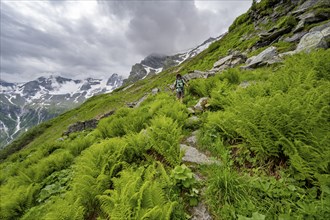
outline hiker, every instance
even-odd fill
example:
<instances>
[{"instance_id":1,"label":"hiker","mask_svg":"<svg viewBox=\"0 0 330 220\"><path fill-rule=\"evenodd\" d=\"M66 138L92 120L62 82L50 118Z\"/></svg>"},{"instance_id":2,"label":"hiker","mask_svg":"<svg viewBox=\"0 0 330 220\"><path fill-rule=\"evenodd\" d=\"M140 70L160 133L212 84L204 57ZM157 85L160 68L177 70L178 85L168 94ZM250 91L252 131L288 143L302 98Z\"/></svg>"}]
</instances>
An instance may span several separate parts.
<instances>
[{"instance_id":1,"label":"hiker","mask_svg":"<svg viewBox=\"0 0 330 220\"><path fill-rule=\"evenodd\" d=\"M180 74L177 74L176 77L176 79L174 83L174 88L176 88L176 91L177 99L179 99L182 104L182 100L184 96L184 87L185 85L189 86L188 85L184 79Z\"/></svg>"}]
</instances>

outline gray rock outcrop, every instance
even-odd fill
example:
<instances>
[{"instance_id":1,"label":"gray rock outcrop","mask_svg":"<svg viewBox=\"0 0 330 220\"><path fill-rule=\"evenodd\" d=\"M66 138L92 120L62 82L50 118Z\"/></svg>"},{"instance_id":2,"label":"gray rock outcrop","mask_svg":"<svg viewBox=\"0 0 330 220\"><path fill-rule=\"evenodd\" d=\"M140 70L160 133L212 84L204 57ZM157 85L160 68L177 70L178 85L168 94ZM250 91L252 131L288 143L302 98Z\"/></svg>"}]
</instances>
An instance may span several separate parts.
<instances>
[{"instance_id":1,"label":"gray rock outcrop","mask_svg":"<svg viewBox=\"0 0 330 220\"><path fill-rule=\"evenodd\" d=\"M326 38L330 36L329 29L330 31L330 28L327 28L321 31L317 31L311 32L303 36L298 45L296 49L296 52L299 52L304 51L309 52L313 49L322 48L326 48L328 47L327 43Z\"/></svg>"},{"instance_id":2,"label":"gray rock outcrop","mask_svg":"<svg viewBox=\"0 0 330 220\"><path fill-rule=\"evenodd\" d=\"M159 88L155 88L151 90L151 92L154 96L155 95L160 92L160 89Z\"/></svg>"},{"instance_id":3,"label":"gray rock outcrop","mask_svg":"<svg viewBox=\"0 0 330 220\"><path fill-rule=\"evenodd\" d=\"M330 13L328 12L323 12L311 11L313 12L308 12L299 16L298 15L299 22L293 31L295 33L299 32L300 31L304 28L306 24L310 24L322 21L329 19L330 15Z\"/></svg>"},{"instance_id":4,"label":"gray rock outcrop","mask_svg":"<svg viewBox=\"0 0 330 220\"><path fill-rule=\"evenodd\" d=\"M204 203L200 202L197 206L191 208L191 216L192 214L191 220L211 220L213 219L209 212L208 211L206 205Z\"/></svg>"},{"instance_id":5,"label":"gray rock outcrop","mask_svg":"<svg viewBox=\"0 0 330 220\"><path fill-rule=\"evenodd\" d=\"M305 12L309 9L317 5L321 5L328 6L326 5L330 6L330 4L328 0L308 0L306 1L302 4L294 11L293 10L292 14L297 15L301 14Z\"/></svg>"},{"instance_id":6,"label":"gray rock outcrop","mask_svg":"<svg viewBox=\"0 0 330 220\"><path fill-rule=\"evenodd\" d=\"M208 74L212 74L209 72L205 72L197 70L194 70L194 71L187 74L182 77L187 81L189 81L193 79L202 78L206 78L210 75Z\"/></svg>"},{"instance_id":7,"label":"gray rock outcrop","mask_svg":"<svg viewBox=\"0 0 330 220\"><path fill-rule=\"evenodd\" d=\"M149 95L148 93L146 94L141 98L137 101L128 103L125 104L130 108L136 108L140 106L142 102L146 100Z\"/></svg>"},{"instance_id":8,"label":"gray rock outcrop","mask_svg":"<svg viewBox=\"0 0 330 220\"><path fill-rule=\"evenodd\" d=\"M193 163L200 164L209 164L218 163L218 161L212 160L204 154L198 151L196 148L182 144L180 144L180 149L185 152L185 153L182 159L183 162Z\"/></svg>"},{"instance_id":9,"label":"gray rock outcrop","mask_svg":"<svg viewBox=\"0 0 330 220\"><path fill-rule=\"evenodd\" d=\"M291 43L293 42L297 42L306 34L308 33L304 31L297 33L290 37L285 38L283 41Z\"/></svg>"},{"instance_id":10,"label":"gray rock outcrop","mask_svg":"<svg viewBox=\"0 0 330 220\"><path fill-rule=\"evenodd\" d=\"M313 28L310 31L301 38L299 43L296 49L293 51L286 52L279 55L281 57L287 56L288 55L292 55L301 52L306 51L304 52L309 52L315 49L322 48L329 48L330 44L330 22L327 23Z\"/></svg>"},{"instance_id":11,"label":"gray rock outcrop","mask_svg":"<svg viewBox=\"0 0 330 220\"><path fill-rule=\"evenodd\" d=\"M290 32L292 28L291 26L290 26L279 29L271 29L271 31L266 32L259 34L260 40L261 42L265 42L270 43L274 42L279 39L280 35L281 37L282 35Z\"/></svg>"},{"instance_id":12,"label":"gray rock outcrop","mask_svg":"<svg viewBox=\"0 0 330 220\"><path fill-rule=\"evenodd\" d=\"M185 143L189 144L190 146L194 146L194 148L197 144L197 136L199 131L197 129L196 131L192 132L191 136L190 136L186 139Z\"/></svg>"},{"instance_id":13,"label":"gray rock outcrop","mask_svg":"<svg viewBox=\"0 0 330 220\"><path fill-rule=\"evenodd\" d=\"M216 62L214 63L212 71L220 71L224 70L228 68L234 67L245 62L247 58L246 56L241 53L237 51L236 51L231 54L227 56L222 58Z\"/></svg>"},{"instance_id":14,"label":"gray rock outcrop","mask_svg":"<svg viewBox=\"0 0 330 220\"><path fill-rule=\"evenodd\" d=\"M320 31L324 30L325 28L330 27L330 22L327 22L327 23L314 27L309 30L309 32Z\"/></svg>"},{"instance_id":15,"label":"gray rock outcrop","mask_svg":"<svg viewBox=\"0 0 330 220\"><path fill-rule=\"evenodd\" d=\"M276 47L272 46L263 51L257 55L250 58L246 60L246 66L241 67L244 69L255 68L259 66L263 66L263 65L276 63L281 61L281 59L276 55L278 55Z\"/></svg>"},{"instance_id":16,"label":"gray rock outcrop","mask_svg":"<svg viewBox=\"0 0 330 220\"><path fill-rule=\"evenodd\" d=\"M63 133L63 136L67 136L72 133L76 132L80 132L86 130L95 129L97 127L98 121L97 119L93 119L89 120L80 122L82 121L80 121L73 124L69 126L67 131Z\"/></svg>"}]
</instances>

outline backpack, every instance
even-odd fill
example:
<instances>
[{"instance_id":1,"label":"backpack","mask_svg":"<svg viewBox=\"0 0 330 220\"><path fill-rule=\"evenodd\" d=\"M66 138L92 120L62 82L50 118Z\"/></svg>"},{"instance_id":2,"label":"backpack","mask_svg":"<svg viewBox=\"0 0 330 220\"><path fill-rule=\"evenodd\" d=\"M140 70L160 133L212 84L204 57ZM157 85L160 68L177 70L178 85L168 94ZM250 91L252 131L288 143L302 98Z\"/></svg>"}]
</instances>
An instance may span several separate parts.
<instances>
[{"instance_id":1,"label":"backpack","mask_svg":"<svg viewBox=\"0 0 330 220\"><path fill-rule=\"evenodd\" d=\"M176 88L179 89L180 88L181 90L184 86L184 84L183 79L178 79L176 82Z\"/></svg>"}]
</instances>

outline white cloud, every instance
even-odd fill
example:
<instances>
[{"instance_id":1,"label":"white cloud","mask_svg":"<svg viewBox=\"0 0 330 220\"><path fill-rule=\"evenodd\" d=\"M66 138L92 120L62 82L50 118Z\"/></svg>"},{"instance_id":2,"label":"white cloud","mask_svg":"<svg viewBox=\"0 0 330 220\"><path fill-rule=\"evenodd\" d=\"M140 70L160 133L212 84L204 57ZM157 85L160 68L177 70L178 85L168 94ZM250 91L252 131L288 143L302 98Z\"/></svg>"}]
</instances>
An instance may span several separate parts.
<instances>
[{"instance_id":1,"label":"white cloud","mask_svg":"<svg viewBox=\"0 0 330 220\"><path fill-rule=\"evenodd\" d=\"M128 77L131 66L153 52L171 54L197 45L211 36L215 37L223 33L237 16L246 11L250 4L251 0L236 1L103 1L90 0L82 1L1 1L1 79L11 81L12 79L31 80L49 71L60 72L66 77L78 78L87 77L108 77L115 72Z\"/></svg>"}]
</instances>

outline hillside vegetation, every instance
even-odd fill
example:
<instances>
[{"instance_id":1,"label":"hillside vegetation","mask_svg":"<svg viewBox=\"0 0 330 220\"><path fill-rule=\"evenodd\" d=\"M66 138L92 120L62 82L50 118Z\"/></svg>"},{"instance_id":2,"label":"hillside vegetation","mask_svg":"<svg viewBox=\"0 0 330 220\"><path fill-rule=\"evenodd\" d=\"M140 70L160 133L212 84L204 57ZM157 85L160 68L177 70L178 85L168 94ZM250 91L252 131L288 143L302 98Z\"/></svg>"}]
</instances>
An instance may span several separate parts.
<instances>
[{"instance_id":1,"label":"hillside vegetation","mask_svg":"<svg viewBox=\"0 0 330 220\"><path fill-rule=\"evenodd\" d=\"M188 73L194 70L209 70L218 59L227 55L229 49L245 51L248 57L261 53L265 46L254 47L261 38L253 34L254 28L253 17L256 11L267 17L276 1L265 0L254 4L248 12L235 20L227 35L194 58L177 67L173 67L155 76L136 82L133 86L118 89L112 93L93 97L79 107L38 126L26 133L1 152L0 195L0 219L187 219L191 218L191 207L200 202L205 203L214 219L330 219L330 50L326 49L286 56L282 62L254 69L244 70L238 67L229 68L206 79L190 80L183 103L178 102L169 87L177 72ZM180 151L180 144L197 129L197 148L220 162L209 165L183 164L182 159L184 152ZM96 129L73 133L62 137L70 124L99 117L112 109L115 113L100 120ZM162 92L150 95L138 106L129 109L125 103L136 101L157 86ZM208 103L203 111L191 113L187 108L196 104L201 97L208 97ZM297 44L278 41L271 44L282 52L291 51ZM277 18L277 25L291 25L292 19L284 16ZM199 118L197 123L190 120L192 113ZM193 173L200 175L203 179L197 182ZM240 40L243 36L249 36L249 40Z\"/></svg>"}]
</instances>

